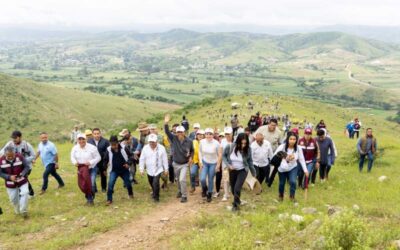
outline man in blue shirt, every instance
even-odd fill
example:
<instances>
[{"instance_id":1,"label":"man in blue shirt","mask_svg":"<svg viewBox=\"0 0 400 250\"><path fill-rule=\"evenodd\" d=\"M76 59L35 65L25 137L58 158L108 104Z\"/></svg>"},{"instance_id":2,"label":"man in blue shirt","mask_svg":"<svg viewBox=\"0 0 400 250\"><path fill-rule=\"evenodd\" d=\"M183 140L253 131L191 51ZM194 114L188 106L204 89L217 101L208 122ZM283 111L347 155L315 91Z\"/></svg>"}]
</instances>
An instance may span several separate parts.
<instances>
[{"instance_id":1,"label":"man in blue shirt","mask_svg":"<svg viewBox=\"0 0 400 250\"><path fill-rule=\"evenodd\" d=\"M43 184L41 192L41 195L45 193L47 189L48 185L48 176L51 174L57 181L59 185L58 188L64 187L64 183L62 179L56 171L59 167L58 162L58 155L57 150L55 146L52 142L48 140L48 135L45 131L40 134L40 142L38 146L38 151L35 160L40 156L43 164L45 168L43 175Z\"/></svg>"}]
</instances>

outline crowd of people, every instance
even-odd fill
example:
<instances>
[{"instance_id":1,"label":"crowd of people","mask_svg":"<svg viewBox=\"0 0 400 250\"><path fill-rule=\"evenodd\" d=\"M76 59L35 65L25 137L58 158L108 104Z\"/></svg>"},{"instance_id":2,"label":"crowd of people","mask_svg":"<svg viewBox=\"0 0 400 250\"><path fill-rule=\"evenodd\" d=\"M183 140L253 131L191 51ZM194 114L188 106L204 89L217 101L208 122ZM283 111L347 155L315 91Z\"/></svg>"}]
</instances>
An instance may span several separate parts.
<instances>
[{"instance_id":1,"label":"crowd of people","mask_svg":"<svg viewBox=\"0 0 400 250\"><path fill-rule=\"evenodd\" d=\"M177 197L183 203L187 202L190 195L196 195L196 187L200 188L202 197L208 202L221 197L223 202L232 198L232 211L240 210L242 189L245 184L251 189L265 183L266 188L271 188L277 173L279 182L278 189L279 200L284 200L286 181L289 185L289 199L294 201L297 187L307 189L310 181L312 186L316 183L317 175L322 183L328 180L329 174L337 156L336 146L329 134L325 123L322 119L314 128L308 122L304 128L294 127L287 130L290 119L288 115L263 117L258 113L252 115L245 128L241 126L237 114L230 117L231 126L227 126L221 131L215 128L201 129L200 123L193 123L193 130L189 132L189 122L185 115L180 123L170 124L171 118L168 114L164 118L163 134L160 133L156 125L143 123L138 124L139 138L134 137L128 129L123 129L118 135L112 135L108 140L103 137L100 129L96 128L82 132L77 125L71 133L72 150L69 158L77 170L78 186L84 195L88 206L93 206L95 198L101 192L105 194L107 206L113 203L114 186L119 176L122 180L129 198L134 199L134 185L138 184L136 177L138 168L140 176L145 175L152 190L151 197L155 203L160 202L160 190L174 182L177 186ZM32 145L23 139L21 131L14 131L11 135L12 139L0 150L0 177L4 179L7 191L16 213L26 217L29 198L35 195L29 176L36 161L40 157L44 166L43 179L40 195L44 195L48 187L49 175L53 176L58 184L58 188L63 188L65 184L58 172L59 166L59 158L56 146L50 141L46 132L41 132L36 154ZM368 171L371 171L377 146L376 138L372 134L372 129L368 128L365 135L360 138L357 144L357 149L360 155L359 170L362 171L365 158L369 158ZM352 135L356 131L354 124L361 124L356 118L353 123ZM277 124L281 121L286 131L280 130ZM99 175L101 191L97 187L96 180Z\"/></svg>"}]
</instances>

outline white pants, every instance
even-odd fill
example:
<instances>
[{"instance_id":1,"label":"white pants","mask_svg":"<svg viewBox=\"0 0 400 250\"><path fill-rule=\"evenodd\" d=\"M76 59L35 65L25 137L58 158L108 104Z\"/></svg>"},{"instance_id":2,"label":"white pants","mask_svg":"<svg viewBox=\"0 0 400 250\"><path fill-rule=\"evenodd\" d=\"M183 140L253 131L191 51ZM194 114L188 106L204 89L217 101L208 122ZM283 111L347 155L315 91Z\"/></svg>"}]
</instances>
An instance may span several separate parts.
<instances>
[{"instance_id":1,"label":"white pants","mask_svg":"<svg viewBox=\"0 0 400 250\"><path fill-rule=\"evenodd\" d=\"M29 193L28 182L20 187L14 188L7 188L7 192L10 200L14 207L15 213L18 214L27 213L28 202L29 198Z\"/></svg>"}]
</instances>

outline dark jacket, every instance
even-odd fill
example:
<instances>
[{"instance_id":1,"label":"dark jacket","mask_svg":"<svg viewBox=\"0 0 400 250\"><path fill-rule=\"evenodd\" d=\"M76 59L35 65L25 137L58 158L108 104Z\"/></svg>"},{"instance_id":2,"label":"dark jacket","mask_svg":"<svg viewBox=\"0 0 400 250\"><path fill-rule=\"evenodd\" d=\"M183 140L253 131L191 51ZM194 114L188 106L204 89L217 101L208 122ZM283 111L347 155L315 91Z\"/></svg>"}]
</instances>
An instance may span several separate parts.
<instances>
[{"instance_id":1,"label":"dark jacket","mask_svg":"<svg viewBox=\"0 0 400 250\"><path fill-rule=\"evenodd\" d=\"M97 165L98 169L102 170L104 165L103 161L104 161L105 156L107 152L107 149L110 145L109 141L101 137L98 143L97 148L99 153L101 157L101 159L99 163ZM88 143L93 145L96 146L94 138L92 138L88 140Z\"/></svg>"},{"instance_id":2,"label":"dark jacket","mask_svg":"<svg viewBox=\"0 0 400 250\"><path fill-rule=\"evenodd\" d=\"M187 137L181 142L176 135L172 134L169 129L169 126L166 124L164 127L165 133L168 137L171 143L171 149L173 161L178 164L184 164L188 163L190 158L193 158L194 153L193 142Z\"/></svg>"}]
</instances>

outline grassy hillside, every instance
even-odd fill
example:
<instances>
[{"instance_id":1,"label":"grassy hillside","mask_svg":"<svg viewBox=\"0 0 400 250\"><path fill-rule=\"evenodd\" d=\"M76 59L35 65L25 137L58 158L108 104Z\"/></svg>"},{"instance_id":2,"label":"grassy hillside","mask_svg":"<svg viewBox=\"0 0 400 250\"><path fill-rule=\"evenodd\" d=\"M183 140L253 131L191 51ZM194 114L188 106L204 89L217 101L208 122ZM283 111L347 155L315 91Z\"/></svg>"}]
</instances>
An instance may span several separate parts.
<instances>
[{"instance_id":1,"label":"grassy hillside","mask_svg":"<svg viewBox=\"0 0 400 250\"><path fill-rule=\"evenodd\" d=\"M304 199L304 193L301 189L296 191L297 204L290 203L287 199L281 203L276 202L278 195L277 177L272 188L267 190L263 185L264 192L258 197L245 191L243 199L249 202L238 215L225 210L215 215L201 214L190 226L181 225L181 229L186 232L176 236L174 241L178 249L203 249L207 245L214 249L324 249L319 243L324 235L327 240L333 238L336 243L358 230L363 231L365 237L360 249L387 249L393 241L400 238L399 217L400 209L398 205L400 199L397 194L400 187L400 180L396 163L400 148L393 136L400 132L400 126L383 120L381 114L371 110L344 109L310 100L300 100L289 97L271 97L268 103L264 103L264 97L246 96L239 96L200 105L192 109L175 112L176 121L185 113L191 123L200 122L202 127L217 127L222 129L228 115L237 113L241 124L246 124L250 115L245 105L249 99L257 103L253 112L259 111L269 114L289 114L293 118L301 120L306 119L316 124L320 119L324 119L338 150L339 156L330 174L329 182L322 184L318 182L315 187L310 187L307 200ZM355 140L348 139L343 133L345 124L357 115L364 125L363 134L366 127L372 127L379 142L379 153L372 172L368 175L365 171L359 174L355 150ZM339 216L328 216L328 206L335 206L355 214L350 215L353 228L339 227L346 219ZM304 216L304 222L296 223L289 218L293 214ZM233 102L241 103L243 108L239 110L231 110L229 104ZM317 210L315 214L305 214L301 209L311 207ZM384 175L389 179L379 183L378 178ZM273 107L275 102L279 102L279 109L274 111ZM342 236L338 231L350 230ZM355 226L358 222L365 227L365 232L362 226ZM337 246L327 249L339 249ZM284 217L287 212L289 219Z\"/></svg>"},{"instance_id":2,"label":"grassy hillside","mask_svg":"<svg viewBox=\"0 0 400 250\"><path fill-rule=\"evenodd\" d=\"M175 109L178 106L161 103L146 101L141 101L119 97L102 95L56 86L50 86L39 84L29 80L19 79L0 74L0 97L1 101L0 108L0 113L2 120L0 127L0 135L3 141L7 139L12 130L19 129L23 131L24 135L28 138L36 137L40 131L48 131L54 139L59 139L68 138L69 132L73 126L77 124L84 128L88 128L99 127L107 131L116 128L120 128L128 125L133 126L157 113Z\"/></svg>"},{"instance_id":3,"label":"grassy hillside","mask_svg":"<svg viewBox=\"0 0 400 250\"><path fill-rule=\"evenodd\" d=\"M315 243L323 236L337 236L331 227L338 224L340 217L327 215L328 205L354 211L351 221L354 231L361 230L360 223L365 226L365 234L367 241L363 242L363 248L386 249L394 239L400 239L399 218L400 211L398 191L400 187L400 180L396 163L400 149L393 136L400 132L399 125L382 120L385 115L381 111L346 109L306 99L301 100L288 97L271 97L266 104L264 96L236 96L229 98L202 101L172 113L173 122L179 122L182 114L186 114L190 123L200 122L203 129L208 126L222 128L230 115L237 113L241 124L246 124L249 115L259 110L263 113L288 114L295 119L307 119L315 123L321 119L326 121L328 129L338 148L339 157L331 172L329 182L324 184L317 183L315 187L309 187L308 200L304 200L304 191L297 190L298 205L294 205L287 200L282 203L276 203L278 185L276 180L271 189L265 190L259 197L247 192L243 192L243 199L248 202L237 215L223 209L212 215L201 212L194 221L183 221L183 225L176 225L179 230L170 245L177 249L291 249L323 249ZM120 182L116 184L115 203L112 207L104 207L105 197L101 194L96 197L96 204L94 209L83 207L83 198L76 184L76 170L69 162L70 144L58 144L61 158L61 174L67 184L65 189L55 190L55 181L51 178L48 194L31 199L29 209L31 217L28 222L14 216L4 189L0 189L0 204L6 212L1 218L0 229L0 248L11 249L29 248L36 249L63 249L78 245L87 239L133 220L154 209L162 209L165 202L176 202L174 188L161 194L161 204L155 205L150 202L148 185L145 178L139 178L140 184L134 187L136 200L130 201L124 198L126 194ZM372 127L378 140L379 157L371 174L358 173L355 155L355 141L346 138L343 134L344 124L357 115L365 127ZM40 189L42 169L39 165L34 169L31 180L36 190ZM286 212L289 216L296 214L304 216L304 222L298 224L289 219L284 219ZM302 209L306 207L312 207L318 210L315 214L303 214ZM256 103L255 109L251 112L244 106L250 99ZM242 103L243 108L234 111L229 108L232 102ZM207 211L207 207L221 201L214 199L212 204L195 204ZM384 182L376 181L382 174L389 178ZM323 227L329 228L332 234L324 233ZM272 109L279 101L279 110ZM359 209L352 209L355 204Z\"/></svg>"}]
</instances>

